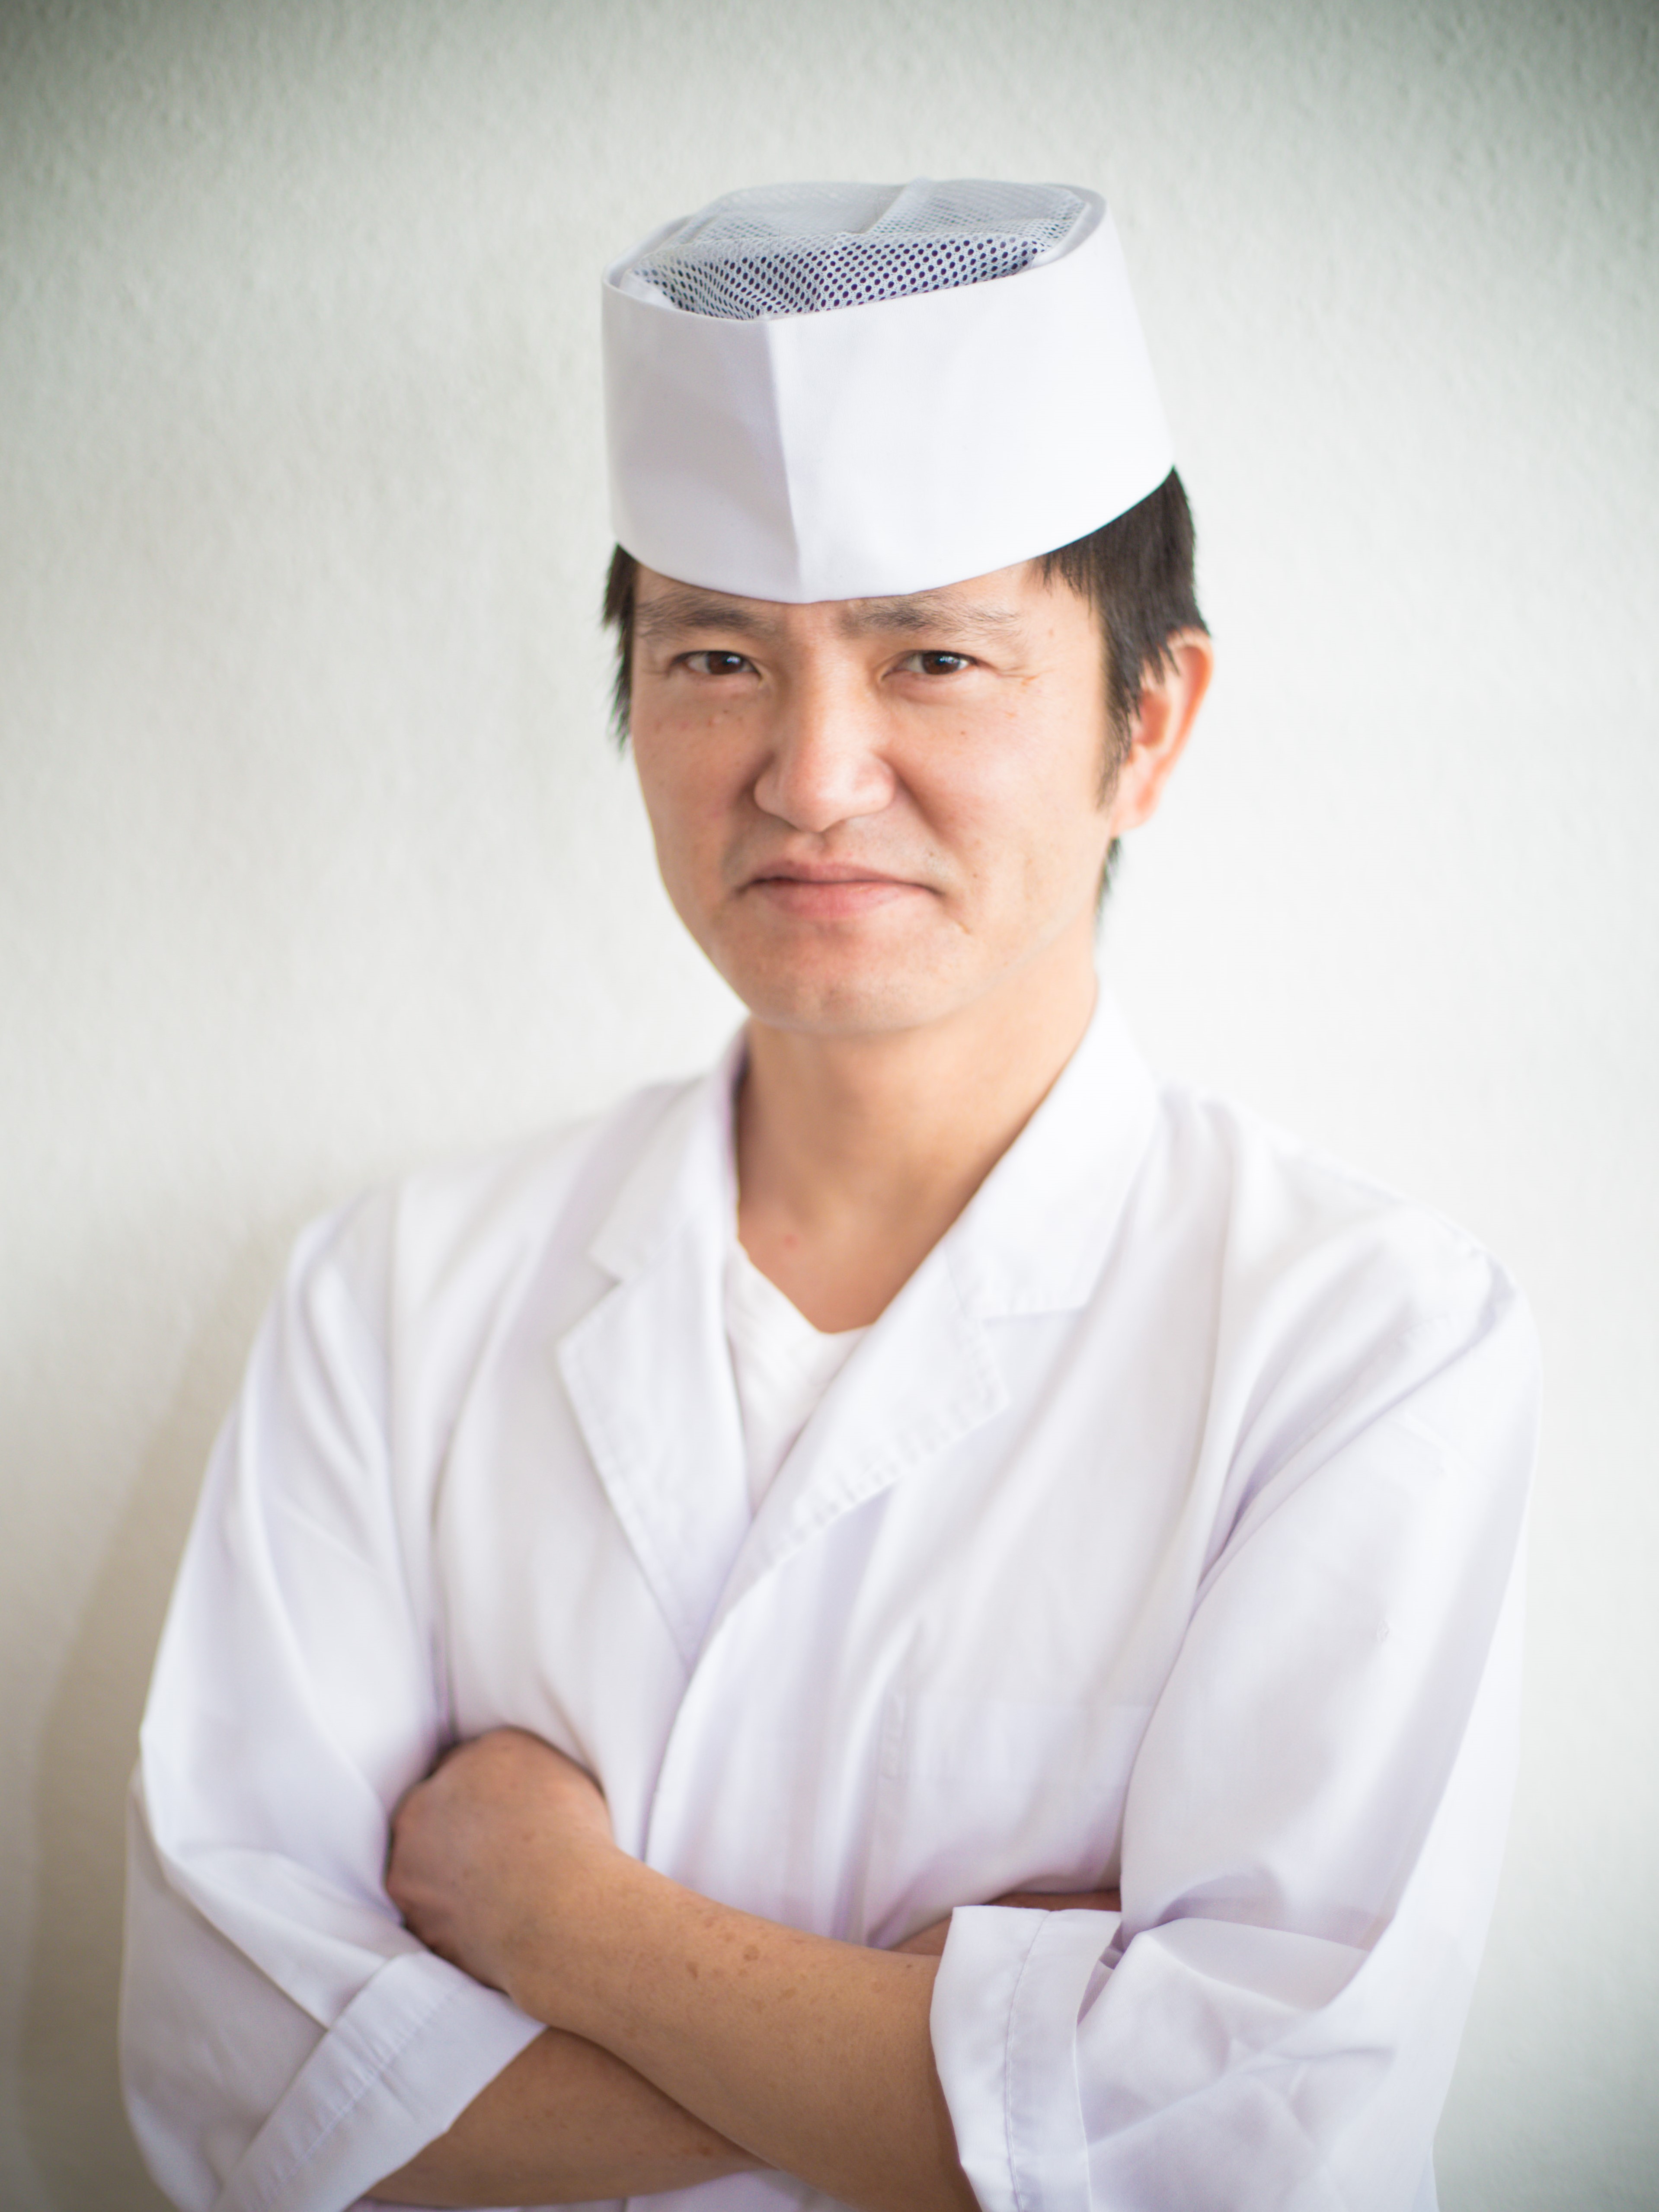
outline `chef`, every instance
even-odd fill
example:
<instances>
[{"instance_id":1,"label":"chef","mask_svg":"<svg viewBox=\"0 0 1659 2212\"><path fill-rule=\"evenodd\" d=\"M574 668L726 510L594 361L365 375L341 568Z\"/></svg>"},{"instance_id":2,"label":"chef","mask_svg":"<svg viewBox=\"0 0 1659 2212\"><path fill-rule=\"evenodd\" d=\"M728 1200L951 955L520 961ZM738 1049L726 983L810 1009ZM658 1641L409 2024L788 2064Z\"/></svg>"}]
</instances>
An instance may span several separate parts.
<instances>
[{"instance_id":1,"label":"chef","mask_svg":"<svg viewBox=\"0 0 1659 2212\"><path fill-rule=\"evenodd\" d=\"M741 191L653 234L607 272L603 293L621 696L667 890L750 1018L717 1068L536 1142L426 1170L341 1210L301 1237L215 1455L157 1660L134 1792L122 2053L131 2119L156 2180L184 2212L339 2212L346 2206L662 2203L690 2212L811 2207L1428 2212L1431 2145L1492 1903L1515 1755L1520 1534L1534 1429L1534 1344L1514 1285L1467 1236L1221 1101L1154 1080L1095 981L1094 915L1116 841L1152 813L1202 701L1212 653L1192 592L1192 530L1108 212L1080 188L927 183Z\"/></svg>"}]
</instances>

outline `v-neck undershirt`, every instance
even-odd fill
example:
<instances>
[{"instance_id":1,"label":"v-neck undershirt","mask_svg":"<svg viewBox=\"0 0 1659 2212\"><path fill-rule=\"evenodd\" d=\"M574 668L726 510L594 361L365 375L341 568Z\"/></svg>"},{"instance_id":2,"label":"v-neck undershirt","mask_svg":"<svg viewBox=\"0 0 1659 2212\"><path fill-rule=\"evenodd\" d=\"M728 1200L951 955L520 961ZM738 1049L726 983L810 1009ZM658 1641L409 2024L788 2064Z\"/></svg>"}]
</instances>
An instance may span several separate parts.
<instances>
[{"instance_id":1,"label":"v-neck undershirt","mask_svg":"<svg viewBox=\"0 0 1659 2212\"><path fill-rule=\"evenodd\" d=\"M750 1260L734 1231L726 1262L724 1291L726 1327L744 1429L750 1507L757 1510L819 1402L866 1330L860 1328L831 1334L817 1330Z\"/></svg>"}]
</instances>

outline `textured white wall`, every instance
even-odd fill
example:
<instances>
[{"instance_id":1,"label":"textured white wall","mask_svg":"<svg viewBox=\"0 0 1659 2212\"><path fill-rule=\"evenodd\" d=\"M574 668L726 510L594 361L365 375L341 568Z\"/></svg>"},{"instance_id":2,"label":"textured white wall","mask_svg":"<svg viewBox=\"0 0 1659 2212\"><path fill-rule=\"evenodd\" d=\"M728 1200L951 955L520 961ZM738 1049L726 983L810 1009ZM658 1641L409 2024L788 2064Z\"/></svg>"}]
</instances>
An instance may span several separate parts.
<instances>
[{"instance_id":1,"label":"textured white wall","mask_svg":"<svg viewBox=\"0 0 1659 2212\"><path fill-rule=\"evenodd\" d=\"M736 185L784 176L1012 173L1098 182L1114 199L1195 505L1223 676L1168 813L1132 850L1105 957L1155 1058L1234 1091L1470 1223L1531 1287L1549 1354L1548 1431L1536 1529L1528 1762L1502 1909L1440 2152L1450 2212L1545 2212L1659 2203L1656 1711L1656 233L1659 50L1651 3L1417 7L1394 0L246 0L74 4L0 3L0 929L4 930L0 1370L5 1375L0 2200L17 2212L151 2204L118 2114L112 2054L121 1798L148 1663L199 1470L285 1241L310 1211L424 1154L557 1118L708 1053L732 1012L666 914L628 778L605 740L605 657L592 620L605 553L593 317L597 265L652 222Z\"/></svg>"}]
</instances>

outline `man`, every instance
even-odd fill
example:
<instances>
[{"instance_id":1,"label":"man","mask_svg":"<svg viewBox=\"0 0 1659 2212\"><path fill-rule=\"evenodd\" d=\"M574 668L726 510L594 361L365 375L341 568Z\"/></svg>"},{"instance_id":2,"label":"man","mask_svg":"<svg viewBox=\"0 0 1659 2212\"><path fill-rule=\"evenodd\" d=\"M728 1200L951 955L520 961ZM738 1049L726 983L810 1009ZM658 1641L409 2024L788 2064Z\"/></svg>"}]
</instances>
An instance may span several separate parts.
<instances>
[{"instance_id":1,"label":"man","mask_svg":"<svg viewBox=\"0 0 1659 2212\"><path fill-rule=\"evenodd\" d=\"M1212 656L1191 592L1191 532L1104 205L1064 188L924 185L741 193L653 236L609 272L605 293L622 696L665 880L683 921L750 1011L725 1064L550 1141L413 1177L302 1239L216 1457L157 1665L136 1799L125 2057L134 2124L161 2183L185 2208L541 2204L652 2196L708 2207L1423 2207L1434 2202L1429 2152L1491 1900L1513 1754L1518 1537L1533 1431L1533 1344L1513 1286L1464 1237L1218 1103L1153 1084L1094 983L1093 911L1115 841L1152 814L1201 703Z\"/></svg>"}]
</instances>

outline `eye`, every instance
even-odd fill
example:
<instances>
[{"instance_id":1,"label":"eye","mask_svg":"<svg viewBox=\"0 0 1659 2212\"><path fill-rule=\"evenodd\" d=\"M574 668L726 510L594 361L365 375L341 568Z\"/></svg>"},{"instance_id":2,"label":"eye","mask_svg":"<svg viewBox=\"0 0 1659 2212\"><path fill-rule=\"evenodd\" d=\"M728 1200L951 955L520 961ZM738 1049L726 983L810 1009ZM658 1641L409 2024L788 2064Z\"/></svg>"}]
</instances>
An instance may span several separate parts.
<instances>
[{"instance_id":1,"label":"eye","mask_svg":"<svg viewBox=\"0 0 1659 2212\"><path fill-rule=\"evenodd\" d=\"M906 671L933 678L951 677L969 670L975 665L971 657L952 652L923 650L906 656L901 665Z\"/></svg>"},{"instance_id":2,"label":"eye","mask_svg":"<svg viewBox=\"0 0 1659 2212\"><path fill-rule=\"evenodd\" d=\"M684 662L695 674L717 678L737 675L752 671L753 665L744 655L724 649L703 649L681 656Z\"/></svg>"}]
</instances>

